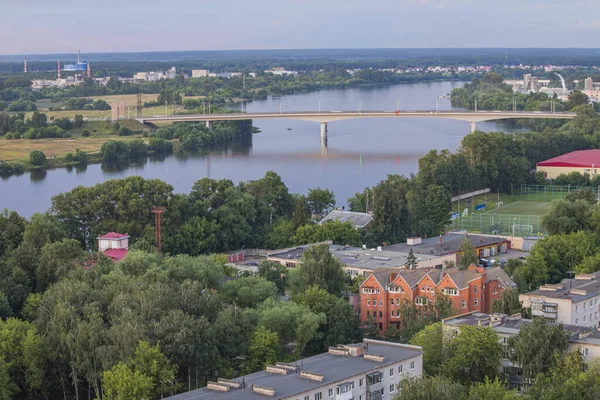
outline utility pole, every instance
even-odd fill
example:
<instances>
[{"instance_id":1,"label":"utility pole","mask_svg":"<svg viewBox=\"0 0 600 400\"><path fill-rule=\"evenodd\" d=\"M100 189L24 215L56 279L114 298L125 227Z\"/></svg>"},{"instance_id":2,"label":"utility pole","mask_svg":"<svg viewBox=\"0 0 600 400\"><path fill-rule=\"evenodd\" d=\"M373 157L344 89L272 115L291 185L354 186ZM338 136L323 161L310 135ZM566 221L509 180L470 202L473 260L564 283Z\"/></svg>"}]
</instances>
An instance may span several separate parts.
<instances>
[{"instance_id":1,"label":"utility pole","mask_svg":"<svg viewBox=\"0 0 600 400\"><path fill-rule=\"evenodd\" d=\"M166 211L166 207L162 206L156 206L152 208L152 211L155 215L155 225L156 241L156 245L158 254L162 254L161 230L161 214L165 212Z\"/></svg>"},{"instance_id":2,"label":"utility pole","mask_svg":"<svg viewBox=\"0 0 600 400\"><path fill-rule=\"evenodd\" d=\"M474 103L475 107L475 113L479 112L478 111L477 99L476 101L475 99L475 105Z\"/></svg>"},{"instance_id":3,"label":"utility pole","mask_svg":"<svg viewBox=\"0 0 600 400\"><path fill-rule=\"evenodd\" d=\"M137 95L137 101L136 114L138 118L142 117L142 95L143 94L139 93Z\"/></svg>"}]
</instances>

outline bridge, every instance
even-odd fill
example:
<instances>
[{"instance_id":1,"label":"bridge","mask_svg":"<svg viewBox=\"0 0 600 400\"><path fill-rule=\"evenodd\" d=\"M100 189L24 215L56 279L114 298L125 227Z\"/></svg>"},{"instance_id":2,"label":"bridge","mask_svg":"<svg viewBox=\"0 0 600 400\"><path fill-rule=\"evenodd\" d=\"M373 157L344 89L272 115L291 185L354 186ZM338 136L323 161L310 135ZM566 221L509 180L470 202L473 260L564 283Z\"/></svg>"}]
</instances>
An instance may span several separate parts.
<instances>
[{"instance_id":1,"label":"bridge","mask_svg":"<svg viewBox=\"0 0 600 400\"><path fill-rule=\"evenodd\" d=\"M486 111L450 110L446 111L436 110L414 111L385 110L381 111L360 111L306 111L292 112L286 111L269 113L267 112L253 113L201 114L186 114L167 116L141 117L136 118L138 122L155 124L179 122L206 122L208 129L212 128L214 121L227 121L265 119L291 119L318 122L321 124L321 138L327 138L327 123L337 121L358 118L438 118L451 119L469 122L471 126L471 132L475 131L477 122L508 119L572 119L576 117L576 113L564 112L526 111Z\"/></svg>"}]
</instances>

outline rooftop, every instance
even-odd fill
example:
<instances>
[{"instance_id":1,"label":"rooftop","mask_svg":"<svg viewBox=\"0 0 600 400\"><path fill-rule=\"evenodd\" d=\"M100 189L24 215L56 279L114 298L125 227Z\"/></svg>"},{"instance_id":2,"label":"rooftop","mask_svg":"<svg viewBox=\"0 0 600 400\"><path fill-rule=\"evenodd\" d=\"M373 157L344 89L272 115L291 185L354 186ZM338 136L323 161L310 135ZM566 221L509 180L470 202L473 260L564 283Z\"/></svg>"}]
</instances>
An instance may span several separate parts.
<instances>
[{"instance_id":1,"label":"rooftop","mask_svg":"<svg viewBox=\"0 0 600 400\"><path fill-rule=\"evenodd\" d=\"M319 222L321 225L326 222L331 221L347 222L351 222L354 227L358 229L364 228L372 221L373 217L371 214L366 213L346 211L334 210L325 217Z\"/></svg>"},{"instance_id":2,"label":"rooftop","mask_svg":"<svg viewBox=\"0 0 600 400\"><path fill-rule=\"evenodd\" d=\"M478 312L472 312L444 319L443 322L444 325L458 327L462 325L493 327L493 330L501 334L512 335L518 333L523 325L530 324L532 320L523 318L519 315L510 316L506 314L495 313L489 314ZM593 332L589 327L582 327L574 325L567 325L563 324L563 328L571 337L571 341L576 340L580 340L580 336L585 336Z\"/></svg>"},{"instance_id":3,"label":"rooftop","mask_svg":"<svg viewBox=\"0 0 600 400\"><path fill-rule=\"evenodd\" d=\"M583 150L575 151L540 162L536 164L539 168L541 166L552 167L589 167L600 166L600 150Z\"/></svg>"},{"instance_id":4,"label":"rooftop","mask_svg":"<svg viewBox=\"0 0 600 400\"><path fill-rule=\"evenodd\" d=\"M102 253L106 256L110 258L115 262L119 261L124 258L127 254L128 253L128 249L107 249Z\"/></svg>"},{"instance_id":5,"label":"rooftop","mask_svg":"<svg viewBox=\"0 0 600 400\"><path fill-rule=\"evenodd\" d=\"M126 238L130 237L126 234L123 234L115 232L110 232L98 238L101 239L119 239Z\"/></svg>"},{"instance_id":6,"label":"rooftop","mask_svg":"<svg viewBox=\"0 0 600 400\"><path fill-rule=\"evenodd\" d=\"M382 369L389 365L418 356L423 353L421 348L394 343L364 339L365 344L369 343L367 348L368 354L381 354L385 357L382 362L357 356L343 355L337 355L326 353L300 360L294 364L300 371L292 370L285 374L281 374L262 371L234 379L235 382L246 384L240 388L232 388L228 391L219 391L203 388L173 396L167 398L173 400L203 400L208 399L229 400L246 399L250 400L257 399L263 400L270 397L252 392L252 385L270 389L274 389L275 395L269 398L281 399L336 383L343 384L350 378L359 375ZM322 381L309 379L299 376L301 371L324 375ZM362 347L362 343L354 346Z\"/></svg>"},{"instance_id":7,"label":"rooftop","mask_svg":"<svg viewBox=\"0 0 600 400\"><path fill-rule=\"evenodd\" d=\"M549 284L541 286L538 290L523 294L520 296L527 296L535 298L564 299L569 300L576 303L587 299L593 297L600 295L600 272L595 272L591 274L576 275L574 279L565 279L558 284Z\"/></svg>"},{"instance_id":8,"label":"rooftop","mask_svg":"<svg viewBox=\"0 0 600 400\"><path fill-rule=\"evenodd\" d=\"M438 237L422 238L418 244L413 244L403 243L386 246L385 250L392 252L399 252L408 253L412 248L414 253L418 257L425 255L429 255L440 256L460 252L461 243L466 238L470 241L473 248L478 248L501 244L508 241L506 238L493 236L456 233L447 233Z\"/></svg>"},{"instance_id":9,"label":"rooftop","mask_svg":"<svg viewBox=\"0 0 600 400\"><path fill-rule=\"evenodd\" d=\"M339 260L344 266L357 268L374 270L380 268L395 268L402 267L407 263L408 252L404 253L397 251L391 251L372 249L364 249L353 247L339 245L329 244L329 249L333 256ZM275 258L293 261L301 259L307 248L316 245L311 244L269 253L269 258ZM439 257L435 255L425 254L415 254L416 260L432 260Z\"/></svg>"}]
</instances>

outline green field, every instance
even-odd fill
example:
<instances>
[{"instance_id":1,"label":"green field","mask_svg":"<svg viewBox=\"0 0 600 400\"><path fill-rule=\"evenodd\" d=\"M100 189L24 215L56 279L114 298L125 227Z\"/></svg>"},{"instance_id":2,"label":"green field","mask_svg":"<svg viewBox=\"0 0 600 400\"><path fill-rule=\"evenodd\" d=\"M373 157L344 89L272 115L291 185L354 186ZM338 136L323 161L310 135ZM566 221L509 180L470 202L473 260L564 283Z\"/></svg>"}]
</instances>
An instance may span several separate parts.
<instances>
[{"instance_id":1,"label":"green field","mask_svg":"<svg viewBox=\"0 0 600 400\"><path fill-rule=\"evenodd\" d=\"M463 208L460 218L452 222L452 229L465 230L481 233L490 234L495 234L512 235L514 230L515 236L524 236L535 235L544 231L541 225L541 218L550 208L552 203L548 201L529 201L517 200L515 201L511 198L505 198L508 202L505 202L503 207L496 208L496 201L491 204L487 203L489 207L484 211L472 213L466 217L462 217Z\"/></svg>"}]
</instances>

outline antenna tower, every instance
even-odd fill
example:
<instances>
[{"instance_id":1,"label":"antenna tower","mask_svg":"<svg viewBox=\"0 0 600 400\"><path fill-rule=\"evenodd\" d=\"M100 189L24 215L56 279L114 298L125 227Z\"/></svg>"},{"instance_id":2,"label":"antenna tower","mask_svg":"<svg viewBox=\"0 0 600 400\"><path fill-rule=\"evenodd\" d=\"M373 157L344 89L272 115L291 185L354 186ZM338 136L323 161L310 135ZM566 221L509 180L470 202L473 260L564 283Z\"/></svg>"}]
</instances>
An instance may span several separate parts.
<instances>
[{"instance_id":1,"label":"antenna tower","mask_svg":"<svg viewBox=\"0 0 600 400\"><path fill-rule=\"evenodd\" d=\"M27 73L27 60L25 57L24 62L24 73Z\"/></svg>"},{"instance_id":2,"label":"antenna tower","mask_svg":"<svg viewBox=\"0 0 600 400\"><path fill-rule=\"evenodd\" d=\"M57 71L57 79L60 80L61 78L61 67L60 60L58 60Z\"/></svg>"},{"instance_id":3,"label":"antenna tower","mask_svg":"<svg viewBox=\"0 0 600 400\"><path fill-rule=\"evenodd\" d=\"M77 64L81 64L80 50L78 50L77 53Z\"/></svg>"},{"instance_id":4,"label":"antenna tower","mask_svg":"<svg viewBox=\"0 0 600 400\"><path fill-rule=\"evenodd\" d=\"M159 254L162 254L161 231L161 214L165 212L166 211L166 207L162 206L156 206L152 208L152 211L155 215L155 224L156 240L156 244L157 250Z\"/></svg>"}]
</instances>

